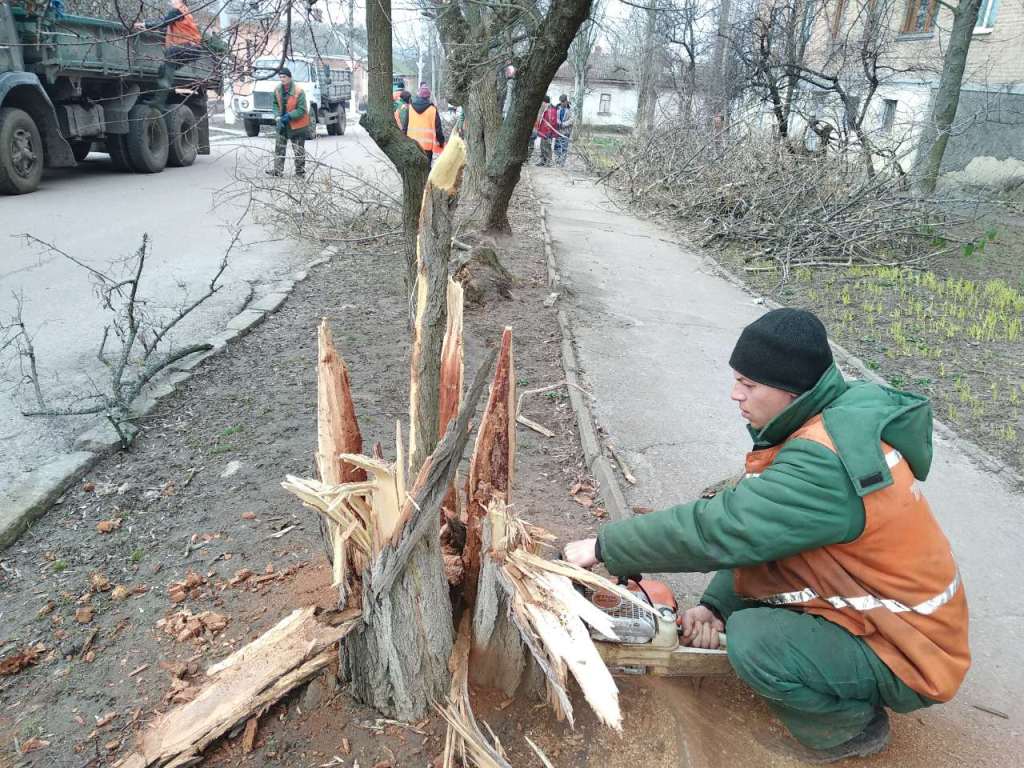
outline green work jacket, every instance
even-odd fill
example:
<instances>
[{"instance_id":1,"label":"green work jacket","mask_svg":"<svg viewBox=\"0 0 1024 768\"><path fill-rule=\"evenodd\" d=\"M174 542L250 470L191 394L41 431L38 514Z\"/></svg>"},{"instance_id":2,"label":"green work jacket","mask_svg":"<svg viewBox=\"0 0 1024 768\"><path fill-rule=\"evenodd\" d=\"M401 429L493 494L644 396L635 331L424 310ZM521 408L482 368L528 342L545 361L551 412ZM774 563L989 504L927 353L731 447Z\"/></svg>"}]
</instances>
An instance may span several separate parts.
<instances>
[{"instance_id":1,"label":"green work jacket","mask_svg":"<svg viewBox=\"0 0 1024 768\"><path fill-rule=\"evenodd\" d=\"M734 601L730 568L766 563L812 549L855 540L864 529L863 495L890 485L892 478L880 445L882 440L903 453L917 479L926 478L932 458L932 417L929 402L924 397L865 382L847 382L834 364L812 389L800 396L760 431L750 428L754 450L784 444L772 464L757 477L748 477L710 499L702 499L604 526L599 533L601 557L610 572L619 576L647 572L720 572L707 589L702 601L718 608ZM786 440L801 426L820 412L837 451L806 439Z\"/></svg>"}]
</instances>

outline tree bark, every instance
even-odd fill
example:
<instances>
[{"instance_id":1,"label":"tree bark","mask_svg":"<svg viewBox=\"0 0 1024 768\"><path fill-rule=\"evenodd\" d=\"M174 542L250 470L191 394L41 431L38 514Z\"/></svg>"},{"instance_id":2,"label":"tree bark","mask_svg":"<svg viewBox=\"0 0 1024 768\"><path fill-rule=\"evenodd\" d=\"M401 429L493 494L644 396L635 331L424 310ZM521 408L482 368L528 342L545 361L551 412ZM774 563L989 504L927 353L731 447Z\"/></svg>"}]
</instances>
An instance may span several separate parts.
<instances>
[{"instance_id":1,"label":"tree bark","mask_svg":"<svg viewBox=\"0 0 1024 768\"><path fill-rule=\"evenodd\" d=\"M658 55L658 48L656 44L657 22L657 8L653 3L644 10L644 31L641 52L640 69L638 75L638 99L635 126L638 130L648 132L653 130L656 116L658 69L657 65Z\"/></svg>"},{"instance_id":2,"label":"tree bark","mask_svg":"<svg viewBox=\"0 0 1024 768\"><path fill-rule=\"evenodd\" d=\"M980 0L960 0L953 12L954 17L945 55L941 77L933 102L931 121L919 152L924 156L919 164L920 172L919 191L924 194L930 194L934 192L945 151L957 111L964 72L980 6Z\"/></svg>"},{"instance_id":3,"label":"tree bark","mask_svg":"<svg viewBox=\"0 0 1024 768\"><path fill-rule=\"evenodd\" d=\"M729 42L729 31L731 8L731 0L720 0L717 33L712 56L711 77L711 97L709 101L708 120L711 125L715 124L716 117L721 117L723 126L725 122L728 97L727 70L725 52Z\"/></svg>"},{"instance_id":4,"label":"tree bark","mask_svg":"<svg viewBox=\"0 0 1024 768\"><path fill-rule=\"evenodd\" d=\"M509 234L508 207L527 155L528 141L543 97L559 67L565 60L570 43L590 11L591 0L564 0L550 5L530 37L530 46L518 71L510 105L492 150L488 146L485 178L482 183L481 218L484 231ZM475 38L459 5L453 2L444 5L436 18L448 58L450 79L454 91L459 91L459 84L473 82L469 74L477 67L491 68L493 52L489 44L474 44Z\"/></svg>"},{"instance_id":5,"label":"tree bark","mask_svg":"<svg viewBox=\"0 0 1024 768\"><path fill-rule=\"evenodd\" d=\"M392 106L392 54L391 0L378 0L366 5L366 24L368 44L368 109L359 122L395 166L401 177L403 190L403 206L402 223L404 239L405 281L407 290L411 292L416 276L416 241L423 190L429 173L428 160L417 144L403 134L395 123Z\"/></svg>"},{"instance_id":6,"label":"tree bark","mask_svg":"<svg viewBox=\"0 0 1024 768\"><path fill-rule=\"evenodd\" d=\"M487 68L482 76L475 81L469 91L466 115L467 137L467 175L466 182L467 194L475 199L483 193L487 164L502 126L502 117L499 106L498 82L496 73Z\"/></svg>"}]
</instances>

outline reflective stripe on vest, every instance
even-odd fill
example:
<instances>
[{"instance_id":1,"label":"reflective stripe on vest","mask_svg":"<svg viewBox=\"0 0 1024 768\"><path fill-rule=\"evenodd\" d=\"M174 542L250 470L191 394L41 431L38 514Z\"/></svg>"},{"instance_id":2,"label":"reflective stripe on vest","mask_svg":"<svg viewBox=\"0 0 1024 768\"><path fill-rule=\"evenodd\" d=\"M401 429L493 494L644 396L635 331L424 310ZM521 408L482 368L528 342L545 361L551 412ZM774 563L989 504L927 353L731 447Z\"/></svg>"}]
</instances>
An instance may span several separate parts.
<instances>
[{"instance_id":1,"label":"reflective stripe on vest","mask_svg":"<svg viewBox=\"0 0 1024 768\"><path fill-rule=\"evenodd\" d=\"M408 120L407 135L419 144L425 152L438 152L442 149L437 140L435 128L437 117L437 109L432 105L421 113L412 108L408 109Z\"/></svg>"},{"instance_id":2,"label":"reflective stripe on vest","mask_svg":"<svg viewBox=\"0 0 1024 768\"><path fill-rule=\"evenodd\" d=\"M181 46L197 45L201 43L202 37L191 13L185 3L179 0L171 5L182 14L181 18L169 24L166 29L164 44L166 48Z\"/></svg>"},{"instance_id":3,"label":"reflective stripe on vest","mask_svg":"<svg viewBox=\"0 0 1024 768\"><path fill-rule=\"evenodd\" d=\"M810 602L819 598L824 599L837 609L847 608L863 612L884 608L894 613L914 612L923 615L930 615L953 598L960 586L960 576L958 570L953 580L943 592L923 602L913 606L908 606L898 601L871 595L851 596L822 596L809 588L797 591L776 594L758 598L760 602L772 605L791 605Z\"/></svg>"},{"instance_id":4,"label":"reflective stripe on vest","mask_svg":"<svg viewBox=\"0 0 1024 768\"><path fill-rule=\"evenodd\" d=\"M278 109L279 114L289 113L295 110L298 106L299 97L302 93L301 88L293 83L291 91L283 108L281 102L283 94L283 87L278 87L275 92L275 99ZM308 104L305 114L299 118L289 121L289 128L295 130L299 130L310 125L310 118Z\"/></svg>"}]
</instances>

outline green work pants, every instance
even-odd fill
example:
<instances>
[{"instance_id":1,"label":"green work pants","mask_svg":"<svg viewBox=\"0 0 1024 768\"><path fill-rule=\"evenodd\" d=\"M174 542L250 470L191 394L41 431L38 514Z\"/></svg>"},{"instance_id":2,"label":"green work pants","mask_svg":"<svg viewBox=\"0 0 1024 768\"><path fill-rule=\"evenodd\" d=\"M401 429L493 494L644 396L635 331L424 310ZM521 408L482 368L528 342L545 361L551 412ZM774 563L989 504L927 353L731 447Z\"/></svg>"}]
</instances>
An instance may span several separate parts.
<instances>
[{"instance_id":1,"label":"green work pants","mask_svg":"<svg viewBox=\"0 0 1024 768\"><path fill-rule=\"evenodd\" d=\"M729 659L738 676L762 697L798 741L813 749L826 749L841 744L862 732L878 711L885 707L904 714L934 704L910 688L890 670L865 641L824 618L785 608L760 606L737 598L728 605L715 604L726 620Z\"/></svg>"},{"instance_id":2,"label":"green work pants","mask_svg":"<svg viewBox=\"0 0 1024 768\"><path fill-rule=\"evenodd\" d=\"M296 176L304 176L306 155L304 146L307 133L303 131L293 131L290 136L278 132L276 136L274 163L274 171L279 174L283 172L285 163L287 146L290 141L293 149L295 172Z\"/></svg>"}]
</instances>

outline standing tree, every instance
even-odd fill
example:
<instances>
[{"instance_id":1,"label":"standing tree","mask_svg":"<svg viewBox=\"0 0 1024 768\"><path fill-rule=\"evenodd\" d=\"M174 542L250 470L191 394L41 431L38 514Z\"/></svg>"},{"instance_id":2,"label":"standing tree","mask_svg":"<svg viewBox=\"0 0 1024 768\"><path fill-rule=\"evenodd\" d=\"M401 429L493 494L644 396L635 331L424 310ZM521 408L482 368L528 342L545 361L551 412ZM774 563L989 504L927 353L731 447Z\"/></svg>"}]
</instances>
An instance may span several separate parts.
<instances>
[{"instance_id":1,"label":"standing tree","mask_svg":"<svg viewBox=\"0 0 1024 768\"><path fill-rule=\"evenodd\" d=\"M604 21L606 5L606 0L595 0L592 5L589 17L581 26L569 49L568 58L574 72L573 107L577 124L582 123L588 68L590 59L598 41Z\"/></svg>"},{"instance_id":2,"label":"standing tree","mask_svg":"<svg viewBox=\"0 0 1024 768\"><path fill-rule=\"evenodd\" d=\"M970 46L980 7L980 0L959 0L955 6L942 0L938 4L953 12L953 23L946 49L940 81L932 103L931 118L923 145L919 151L920 192L927 194L934 192L946 147L958 107L962 82Z\"/></svg>"},{"instance_id":3,"label":"standing tree","mask_svg":"<svg viewBox=\"0 0 1024 768\"><path fill-rule=\"evenodd\" d=\"M638 98L634 125L639 131L649 132L653 130L655 122L661 59L660 53L663 47L660 43L658 33L658 10L654 0L650 0L650 5L638 11L642 19L641 43L639 49L639 64L636 75Z\"/></svg>"},{"instance_id":4,"label":"standing tree","mask_svg":"<svg viewBox=\"0 0 1024 768\"><path fill-rule=\"evenodd\" d=\"M527 155L528 142L542 98L560 66L565 60L570 44L590 12L592 0L564 0L543 6L533 3L518 5L486 0L453 0L449 2L423 0L426 12L435 19L449 64L449 91L453 101L466 105L470 162L485 159L483 177L476 180L481 204L481 230L509 234L508 207ZM501 119L500 98L503 92L498 86L499 69L511 61L516 67L516 80L507 114Z\"/></svg>"}]
</instances>

